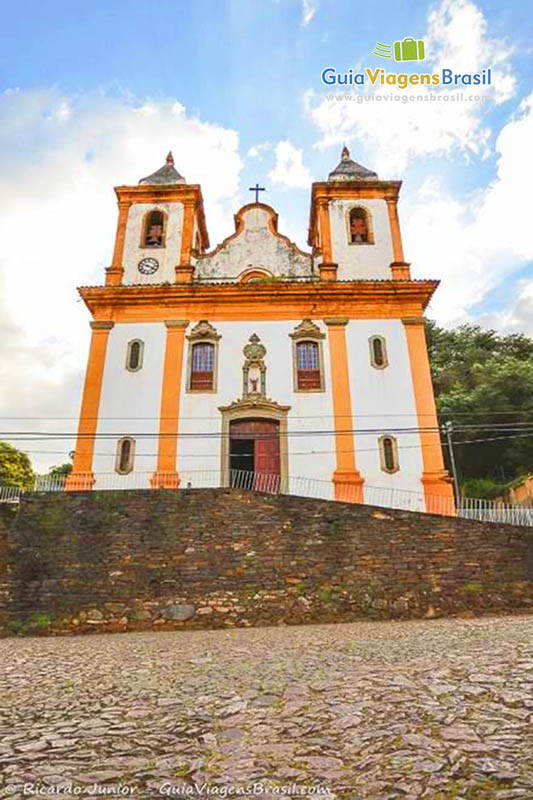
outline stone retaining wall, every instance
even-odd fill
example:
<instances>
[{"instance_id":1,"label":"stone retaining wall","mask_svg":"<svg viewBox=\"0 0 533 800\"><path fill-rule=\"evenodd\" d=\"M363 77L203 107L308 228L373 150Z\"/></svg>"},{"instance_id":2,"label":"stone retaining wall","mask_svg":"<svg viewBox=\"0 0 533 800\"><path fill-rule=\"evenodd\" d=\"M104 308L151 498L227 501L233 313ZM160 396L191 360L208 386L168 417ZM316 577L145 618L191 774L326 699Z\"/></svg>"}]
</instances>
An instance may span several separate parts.
<instances>
[{"instance_id":1,"label":"stone retaining wall","mask_svg":"<svg viewBox=\"0 0 533 800\"><path fill-rule=\"evenodd\" d=\"M466 614L533 608L533 530L297 497L275 496L220 489L207 490L62 493L25 495L17 514L0 517L0 625L6 633L80 632L184 627L195 628L354 620L361 617L380 619Z\"/></svg>"}]
</instances>

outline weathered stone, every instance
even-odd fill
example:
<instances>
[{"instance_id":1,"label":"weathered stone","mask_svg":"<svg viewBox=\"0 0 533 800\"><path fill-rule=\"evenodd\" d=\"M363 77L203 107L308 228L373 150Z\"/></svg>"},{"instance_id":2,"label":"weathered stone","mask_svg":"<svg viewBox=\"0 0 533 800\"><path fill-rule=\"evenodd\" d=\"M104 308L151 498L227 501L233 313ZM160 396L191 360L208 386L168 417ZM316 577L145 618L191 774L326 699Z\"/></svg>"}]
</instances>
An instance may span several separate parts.
<instances>
[{"instance_id":1,"label":"weathered stone","mask_svg":"<svg viewBox=\"0 0 533 800\"><path fill-rule=\"evenodd\" d=\"M100 621L103 620L104 616L100 610L96 608L88 610L86 618L88 622ZM81 614L80 617L81 619Z\"/></svg>"},{"instance_id":2,"label":"weathered stone","mask_svg":"<svg viewBox=\"0 0 533 800\"><path fill-rule=\"evenodd\" d=\"M193 605L183 604L169 604L161 612L163 617L169 620L184 621L193 617L195 613L195 608Z\"/></svg>"}]
</instances>

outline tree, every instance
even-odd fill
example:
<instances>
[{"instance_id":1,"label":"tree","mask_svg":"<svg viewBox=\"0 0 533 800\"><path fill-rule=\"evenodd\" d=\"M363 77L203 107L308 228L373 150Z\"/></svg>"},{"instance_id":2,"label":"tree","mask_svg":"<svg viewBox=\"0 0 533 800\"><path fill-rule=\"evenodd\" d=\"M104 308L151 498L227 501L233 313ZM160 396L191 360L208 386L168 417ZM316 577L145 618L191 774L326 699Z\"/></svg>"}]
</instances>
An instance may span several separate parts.
<instances>
[{"instance_id":1,"label":"tree","mask_svg":"<svg viewBox=\"0 0 533 800\"><path fill-rule=\"evenodd\" d=\"M66 476L70 474L73 468L73 463L65 463L60 465L49 468L48 475L56 477Z\"/></svg>"},{"instance_id":2,"label":"tree","mask_svg":"<svg viewBox=\"0 0 533 800\"><path fill-rule=\"evenodd\" d=\"M18 487L26 489L32 488L35 477L29 457L23 452L18 450L11 445L5 442L0 442L0 486L5 486Z\"/></svg>"},{"instance_id":3,"label":"tree","mask_svg":"<svg viewBox=\"0 0 533 800\"><path fill-rule=\"evenodd\" d=\"M523 334L501 335L493 330L485 330L475 325L464 325L450 331L441 328L429 321L427 327L428 344L439 417L442 422L450 420L454 423L454 450L461 482L466 493L487 496L497 493L504 484L533 469L533 434L525 434L524 424L528 423L533 431L533 341Z\"/></svg>"}]
</instances>

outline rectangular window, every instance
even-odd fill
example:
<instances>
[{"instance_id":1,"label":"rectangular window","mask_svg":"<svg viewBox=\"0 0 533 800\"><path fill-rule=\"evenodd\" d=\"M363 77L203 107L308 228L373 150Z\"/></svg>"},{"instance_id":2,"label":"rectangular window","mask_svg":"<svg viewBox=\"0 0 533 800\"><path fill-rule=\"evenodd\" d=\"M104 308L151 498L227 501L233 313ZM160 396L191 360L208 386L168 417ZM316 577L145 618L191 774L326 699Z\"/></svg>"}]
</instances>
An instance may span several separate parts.
<instances>
[{"instance_id":1,"label":"rectangular window","mask_svg":"<svg viewBox=\"0 0 533 800\"><path fill-rule=\"evenodd\" d=\"M319 359L319 347L317 342L299 342L296 347L297 361L297 386L298 390L321 389L321 381Z\"/></svg>"},{"instance_id":2,"label":"rectangular window","mask_svg":"<svg viewBox=\"0 0 533 800\"><path fill-rule=\"evenodd\" d=\"M190 380L190 389L198 391L211 391L213 387L214 363L214 345L210 343L199 343L192 346L192 364Z\"/></svg>"}]
</instances>

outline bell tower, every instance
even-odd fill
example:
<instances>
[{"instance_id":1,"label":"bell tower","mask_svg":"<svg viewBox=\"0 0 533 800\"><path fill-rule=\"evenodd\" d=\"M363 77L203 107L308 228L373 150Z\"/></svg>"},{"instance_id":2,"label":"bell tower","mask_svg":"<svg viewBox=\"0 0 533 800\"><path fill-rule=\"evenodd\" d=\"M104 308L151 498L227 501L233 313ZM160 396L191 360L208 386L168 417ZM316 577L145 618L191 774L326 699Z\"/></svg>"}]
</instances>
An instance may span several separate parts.
<instances>
[{"instance_id":1,"label":"bell tower","mask_svg":"<svg viewBox=\"0 0 533 800\"><path fill-rule=\"evenodd\" d=\"M409 280L409 266L404 259L397 207L401 181L379 181L377 174L352 160L348 148L344 145L339 164L329 175L327 182L313 183L308 244L312 246L314 254L323 262L319 266L321 278L325 280L397 279Z\"/></svg>"},{"instance_id":2,"label":"bell tower","mask_svg":"<svg viewBox=\"0 0 533 800\"><path fill-rule=\"evenodd\" d=\"M175 167L172 153L168 152L164 165L154 173L140 180L137 186L120 186L115 188L119 212L112 264L106 271L106 285L160 284L192 281L194 270L190 258L195 252L202 253L210 246L205 221L201 188L196 184L188 184Z\"/></svg>"}]
</instances>

